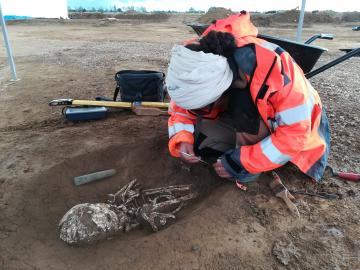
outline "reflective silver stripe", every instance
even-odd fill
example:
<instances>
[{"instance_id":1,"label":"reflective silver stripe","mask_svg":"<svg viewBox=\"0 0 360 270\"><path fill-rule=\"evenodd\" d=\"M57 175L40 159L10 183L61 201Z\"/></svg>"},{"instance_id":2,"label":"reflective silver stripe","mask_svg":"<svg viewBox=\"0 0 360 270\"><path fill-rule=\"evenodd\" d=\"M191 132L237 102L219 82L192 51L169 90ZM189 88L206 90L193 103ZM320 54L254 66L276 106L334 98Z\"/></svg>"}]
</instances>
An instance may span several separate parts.
<instances>
[{"instance_id":1,"label":"reflective silver stripe","mask_svg":"<svg viewBox=\"0 0 360 270\"><path fill-rule=\"evenodd\" d=\"M284 125L289 125L303 121L307 120L311 120L311 117L315 102L315 98L313 93L310 90L312 87L310 83L306 80L307 87L307 91L309 96L309 100L307 103L279 112L275 114L275 119L279 126Z\"/></svg>"},{"instance_id":2,"label":"reflective silver stripe","mask_svg":"<svg viewBox=\"0 0 360 270\"><path fill-rule=\"evenodd\" d=\"M174 115L177 115L182 116L188 119L194 119L196 118L191 116L191 115L184 113L173 111L173 110L170 106L168 109L168 113L170 113Z\"/></svg>"},{"instance_id":3,"label":"reflective silver stripe","mask_svg":"<svg viewBox=\"0 0 360 270\"><path fill-rule=\"evenodd\" d=\"M284 164L290 160L291 160L291 157L280 152L272 142L271 138L270 136L262 140L260 145L264 155L273 163L278 164Z\"/></svg>"},{"instance_id":4,"label":"reflective silver stripe","mask_svg":"<svg viewBox=\"0 0 360 270\"><path fill-rule=\"evenodd\" d=\"M267 49L274 51L280 46L277 45L266 41L262 43L261 42L261 46Z\"/></svg>"},{"instance_id":5,"label":"reflective silver stripe","mask_svg":"<svg viewBox=\"0 0 360 270\"><path fill-rule=\"evenodd\" d=\"M169 138L171 138L175 133L175 128L173 126L169 126L168 128Z\"/></svg>"},{"instance_id":6,"label":"reflective silver stripe","mask_svg":"<svg viewBox=\"0 0 360 270\"><path fill-rule=\"evenodd\" d=\"M187 131L191 133L195 132L194 131L194 125L190 124L176 123L172 126L170 126L168 127L169 139L177 133L181 131Z\"/></svg>"},{"instance_id":7,"label":"reflective silver stripe","mask_svg":"<svg viewBox=\"0 0 360 270\"><path fill-rule=\"evenodd\" d=\"M175 136L175 130L173 126L169 126L168 128L169 138L171 138L174 134Z\"/></svg>"},{"instance_id":8,"label":"reflective silver stripe","mask_svg":"<svg viewBox=\"0 0 360 270\"><path fill-rule=\"evenodd\" d=\"M289 109L279 112L275 114L275 118L278 125L289 125L303 121L312 119L311 118L312 111L313 107L313 103L311 99L309 102Z\"/></svg>"},{"instance_id":9,"label":"reflective silver stripe","mask_svg":"<svg viewBox=\"0 0 360 270\"><path fill-rule=\"evenodd\" d=\"M191 116L184 113L178 112L172 112L173 114L182 116L187 118L188 119L194 119L194 117L191 117Z\"/></svg>"}]
</instances>

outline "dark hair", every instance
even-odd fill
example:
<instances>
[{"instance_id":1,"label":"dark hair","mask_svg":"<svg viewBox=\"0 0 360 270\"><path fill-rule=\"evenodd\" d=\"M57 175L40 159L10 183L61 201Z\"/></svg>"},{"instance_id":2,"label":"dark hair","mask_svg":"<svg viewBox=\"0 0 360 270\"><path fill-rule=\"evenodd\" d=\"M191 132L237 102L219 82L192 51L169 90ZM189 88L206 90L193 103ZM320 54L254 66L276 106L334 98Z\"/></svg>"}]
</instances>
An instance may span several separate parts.
<instances>
[{"instance_id":1,"label":"dark hair","mask_svg":"<svg viewBox=\"0 0 360 270\"><path fill-rule=\"evenodd\" d=\"M186 45L187 48L194 51L202 51L206 53L211 53L227 57L231 56L237 47L236 42L234 36L230 33L224 32L210 31L207 35L201 38L199 42L201 44L192 44Z\"/></svg>"},{"instance_id":2,"label":"dark hair","mask_svg":"<svg viewBox=\"0 0 360 270\"><path fill-rule=\"evenodd\" d=\"M185 45L185 47L193 51L194 51L198 52L203 51L203 50L200 44L193 43L191 44Z\"/></svg>"}]
</instances>

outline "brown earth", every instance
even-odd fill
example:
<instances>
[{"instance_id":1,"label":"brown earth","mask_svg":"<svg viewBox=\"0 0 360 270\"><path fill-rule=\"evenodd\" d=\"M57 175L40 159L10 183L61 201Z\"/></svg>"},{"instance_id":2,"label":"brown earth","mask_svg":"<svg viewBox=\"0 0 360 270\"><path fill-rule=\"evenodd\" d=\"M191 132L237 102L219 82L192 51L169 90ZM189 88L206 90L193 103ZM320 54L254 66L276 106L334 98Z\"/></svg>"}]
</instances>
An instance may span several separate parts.
<instances>
[{"instance_id":1,"label":"brown earth","mask_svg":"<svg viewBox=\"0 0 360 270\"><path fill-rule=\"evenodd\" d=\"M125 20L133 20L151 22L164 22L168 20L169 18L169 14L165 13L135 13L137 12L131 13L110 13L90 12L74 12L69 14L70 19L92 19L111 18L115 18Z\"/></svg>"},{"instance_id":2,"label":"brown earth","mask_svg":"<svg viewBox=\"0 0 360 270\"><path fill-rule=\"evenodd\" d=\"M252 20L255 25L259 27L282 27L286 24L290 27L297 27L300 11L295 9L293 10L280 11L266 14L262 13L252 13ZM345 12L341 13L332 11L314 11L312 12L305 12L304 17L304 25L308 27L314 24L327 24L331 23L331 24L343 22L360 22L360 12ZM235 13L231 9L227 9L220 7L213 7L207 12L203 15L199 17L198 22L204 24L210 24L215 20L224 18L230 15Z\"/></svg>"},{"instance_id":3,"label":"brown earth","mask_svg":"<svg viewBox=\"0 0 360 270\"><path fill-rule=\"evenodd\" d=\"M139 117L124 111L112 112L106 120L74 123L64 121L59 107L49 108L47 103L54 98L93 98L97 95L111 96L115 85L114 74L121 69L150 69L166 71L170 50L173 45L194 36L191 30L181 22L197 19L178 14L165 23L135 23L120 21L99 27L99 20L40 20L8 26L20 80L11 83L4 50L0 50L0 135L0 269L12 270L41 269L304 269L358 269L360 258L360 242L359 237L360 191L358 183L343 182L326 174L322 184L315 185L291 166L280 169L279 174L290 189L335 192L341 197L333 201L296 195L301 219L291 217L285 205L271 194L267 186L269 179L264 175L244 192L217 178L212 171L203 166L187 167L168 155L166 117ZM69 247L58 239L57 224L64 213L73 205L84 202L102 202L107 195L136 177L145 187L156 187L174 184L193 183L201 193L201 198L181 212L176 223L157 233L138 230L89 247L79 248ZM336 168L348 171L360 171L359 108L360 97L359 76L360 58L355 57L311 79L319 93L327 110L332 130L332 152L329 163ZM359 47L360 37L345 25L322 25L304 29L303 38L319 32L333 32L337 37L332 41L316 41L317 45L328 47L329 51L321 57L318 66L342 54L337 49ZM72 178L78 175L110 168L118 169L118 174L110 179L79 187L73 185ZM261 33L291 38L295 35L294 30L281 28L260 28Z\"/></svg>"},{"instance_id":4,"label":"brown earth","mask_svg":"<svg viewBox=\"0 0 360 270\"><path fill-rule=\"evenodd\" d=\"M212 23L212 21L219 19L225 18L233 14L233 11L230 9L228 9L220 7L215 7L211 8L203 15L199 17L198 21L199 23L208 24Z\"/></svg>"}]
</instances>

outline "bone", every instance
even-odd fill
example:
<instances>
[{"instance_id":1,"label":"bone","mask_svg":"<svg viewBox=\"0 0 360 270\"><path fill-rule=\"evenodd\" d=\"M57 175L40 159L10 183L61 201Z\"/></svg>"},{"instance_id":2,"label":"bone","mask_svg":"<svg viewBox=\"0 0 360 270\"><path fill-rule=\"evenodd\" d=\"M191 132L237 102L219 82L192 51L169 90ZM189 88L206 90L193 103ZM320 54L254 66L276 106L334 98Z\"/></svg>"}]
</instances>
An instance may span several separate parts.
<instances>
[{"instance_id":1,"label":"bone","mask_svg":"<svg viewBox=\"0 0 360 270\"><path fill-rule=\"evenodd\" d=\"M134 179L113 194L109 194L110 198L107 203L98 203L92 204L88 203L76 205L66 213L59 223L60 240L61 239L70 245L76 245L91 244L95 242L113 237L124 232L126 233L139 227L140 223L151 228L155 232L161 229L168 224L169 219L173 220L177 219L175 215L185 206L187 202L198 197L198 193L192 191L192 185L184 185L164 187L142 190L136 179Z\"/></svg>"}]
</instances>

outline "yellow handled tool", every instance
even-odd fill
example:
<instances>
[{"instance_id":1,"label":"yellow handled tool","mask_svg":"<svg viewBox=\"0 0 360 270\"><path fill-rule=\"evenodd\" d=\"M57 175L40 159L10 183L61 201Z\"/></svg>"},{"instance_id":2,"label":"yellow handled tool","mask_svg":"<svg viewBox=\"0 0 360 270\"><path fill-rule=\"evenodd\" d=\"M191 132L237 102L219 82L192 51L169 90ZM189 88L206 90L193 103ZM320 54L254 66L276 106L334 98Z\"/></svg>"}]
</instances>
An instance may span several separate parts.
<instances>
[{"instance_id":1,"label":"yellow handled tool","mask_svg":"<svg viewBox=\"0 0 360 270\"><path fill-rule=\"evenodd\" d=\"M100 106L118 108L127 108L131 109L137 106L140 106L150 108L155 108L166 109L169 107L169 103L163 102L129 102L107 101L102 101L86 100L64 99L57 99L49 102L50 107L51 106L58 106L62 105L69 106Z\"/></svg>"}]
</instances>

